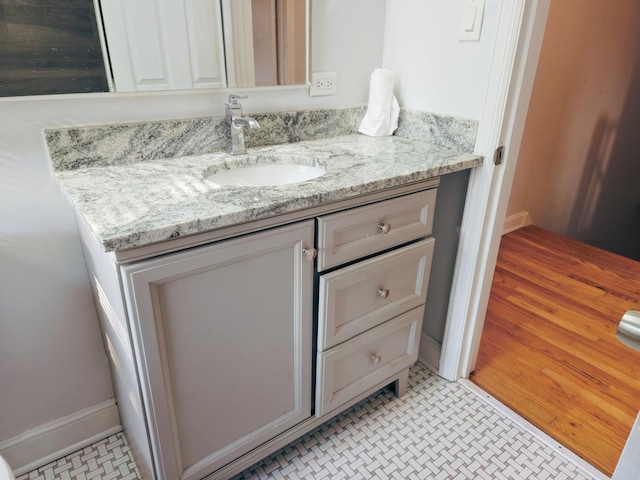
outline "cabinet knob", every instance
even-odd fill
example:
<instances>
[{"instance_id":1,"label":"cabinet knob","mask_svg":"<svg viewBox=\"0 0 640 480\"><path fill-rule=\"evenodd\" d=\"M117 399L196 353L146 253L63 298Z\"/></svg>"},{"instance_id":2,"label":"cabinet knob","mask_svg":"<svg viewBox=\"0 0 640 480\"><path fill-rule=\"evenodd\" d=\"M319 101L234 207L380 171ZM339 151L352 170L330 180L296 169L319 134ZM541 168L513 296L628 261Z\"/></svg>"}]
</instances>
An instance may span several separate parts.
<instances>
[{"instance_id":1,"label":"cabinet knob","mask_svg":"<svg viewBox=\"0 0 640 480\"><path fill-rule=\"evenodd\" d=\"M370 358L373 362L375 366L379 366L382 361L382 356L374 353L370 355Z\"/></svg>"},{"instance_id":2,"label":"cabinet knob","mask_svg":"<svg viewBox=\"0 0 640 480\"><path fill-rule=\"evenodd\" d=\"M389 294L389 290L387 289L379 289L378 288L377 293L381 298L385 299L387 298Z\"/></svg>"},{"instance_id":3,"label":"cabinet knob","mask_svg":"<svg viewBox=\"0 0 640 480\"><path fill-rule=\"evenodd\" d=\"M311 247L308 247L303 249L303 254L305 255L308 260L313 260L315 259L317 255L317 251L316 249Z\"/></svg>"},{"instance_id":4,"label":"cabinet knob","mask_svg":"<svg viewBox=\"0 0 640 480\"><path fill-rule=\"evenodd\" d=\"M378 225L378 230L384 234L385 235L389 233L391 228L390 224L386 223L382 223Z\"/></svg>"}]
</instances>

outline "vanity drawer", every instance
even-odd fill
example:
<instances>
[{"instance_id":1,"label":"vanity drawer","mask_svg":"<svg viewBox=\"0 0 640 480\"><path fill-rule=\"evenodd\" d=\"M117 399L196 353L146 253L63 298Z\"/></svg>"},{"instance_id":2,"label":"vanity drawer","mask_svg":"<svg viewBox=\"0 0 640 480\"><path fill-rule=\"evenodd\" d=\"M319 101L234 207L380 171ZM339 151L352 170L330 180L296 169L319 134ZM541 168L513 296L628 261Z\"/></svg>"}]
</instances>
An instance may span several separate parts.
<instances>
[{"instance_id":1,"label":"vanity drawer","mask_svg":"<svg viewBox=\"0 0 640 480\"><path fill-rule=\"evenodd\" d=\"M429 235L432 229L437 189L429 190L324 216L318 218L318 271L323 271L329 268Z\"/></svg>"},{"instance_id":2,"label":"vanity drawer","mask_svg":"<svg viewBox=\"0 0 640 480\"><path fill-rule=\"evenodd\" d=\"M348 341L325 352L318 353L318 371L316 393L316 416L322 416L413 364L417 359L421 327L425 306L420 306Z\"/></svg>"},{"instance_id":3,"label":"vanity drawer","mask_svg":"<svg viewBox=\"0 0 640 480\"><path fill-rule=\"evenodd\" d=\"M400 314L425 303L435 239L430 238L329 273L321 275L319 285L319 312L318 351L323 351L347 340Z\"/></svg>"}]
</instances>

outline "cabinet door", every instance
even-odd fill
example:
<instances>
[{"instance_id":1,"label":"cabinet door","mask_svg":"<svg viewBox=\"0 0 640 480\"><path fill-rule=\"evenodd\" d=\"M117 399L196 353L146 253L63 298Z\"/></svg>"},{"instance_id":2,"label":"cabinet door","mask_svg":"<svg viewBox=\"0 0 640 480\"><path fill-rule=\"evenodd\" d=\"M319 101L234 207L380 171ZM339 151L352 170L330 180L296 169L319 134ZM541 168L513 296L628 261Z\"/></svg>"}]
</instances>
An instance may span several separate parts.
<instances>
[{"instance_id":1,"label":"cabinet door","mask_svg":"<svg viewBox=\"0 0 640 480\"><path fill-rule=\"evenodd\" d=\"M313 222L308 221L122 267L123 279L143 388L157 474L161 478L197 479L204 476L311 415L312 298L313 262L305 257L303 249L313 245Z\"/></svg>"},{"instance_id":2,"label":"cabinet door","mask_svg":"<svg viewBox=\"0 0 640 480\"><path fill-rule=\"evenodd\" d=\"M118 92L226 87L225 77L220 5L216 0L101 0L102 15L116 89Z\"/></svg>"}]
</instances>

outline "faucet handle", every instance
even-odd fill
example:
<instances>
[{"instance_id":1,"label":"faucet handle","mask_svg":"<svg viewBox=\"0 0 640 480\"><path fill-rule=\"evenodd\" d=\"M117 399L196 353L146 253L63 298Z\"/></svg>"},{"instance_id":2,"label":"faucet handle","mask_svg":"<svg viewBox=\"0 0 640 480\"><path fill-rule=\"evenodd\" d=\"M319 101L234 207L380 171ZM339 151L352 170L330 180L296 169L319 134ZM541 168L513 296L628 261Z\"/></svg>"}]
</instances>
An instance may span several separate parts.
<instances>
[{"instance_id":1,"label":"faucet handle","mask_svg":"<svg viewBox=\"0 0 640 480\"><path fill-rule=\"evenodd\" d=\"M231 105L236 105L239 103L238 100L245 99L249 98L248 97L247 95L243 95L231 94L228 97L228 104Z\"/></svg>"}]
</instances>

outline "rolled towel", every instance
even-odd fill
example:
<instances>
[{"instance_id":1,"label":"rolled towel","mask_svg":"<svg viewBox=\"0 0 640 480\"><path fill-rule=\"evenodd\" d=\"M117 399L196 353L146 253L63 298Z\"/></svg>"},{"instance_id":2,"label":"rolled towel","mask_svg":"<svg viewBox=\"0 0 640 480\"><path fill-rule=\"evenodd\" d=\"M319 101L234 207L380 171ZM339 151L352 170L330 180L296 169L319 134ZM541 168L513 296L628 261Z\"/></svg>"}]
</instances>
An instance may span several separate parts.
<instances>
[{"instance_id":1,"label":"rolled towel","mask_svg":"<svg viewBox=\"0 0 640 480\"><path fill-rule=\"evenodd\" d=\"M376 68L371 75L368 105L366 113L358 129L359 132L370 136L385 136L392 135L397 128L400 109L396 98L393 92L394 84L394 73L392 70Z\"/></svg>"}]
</instances>

